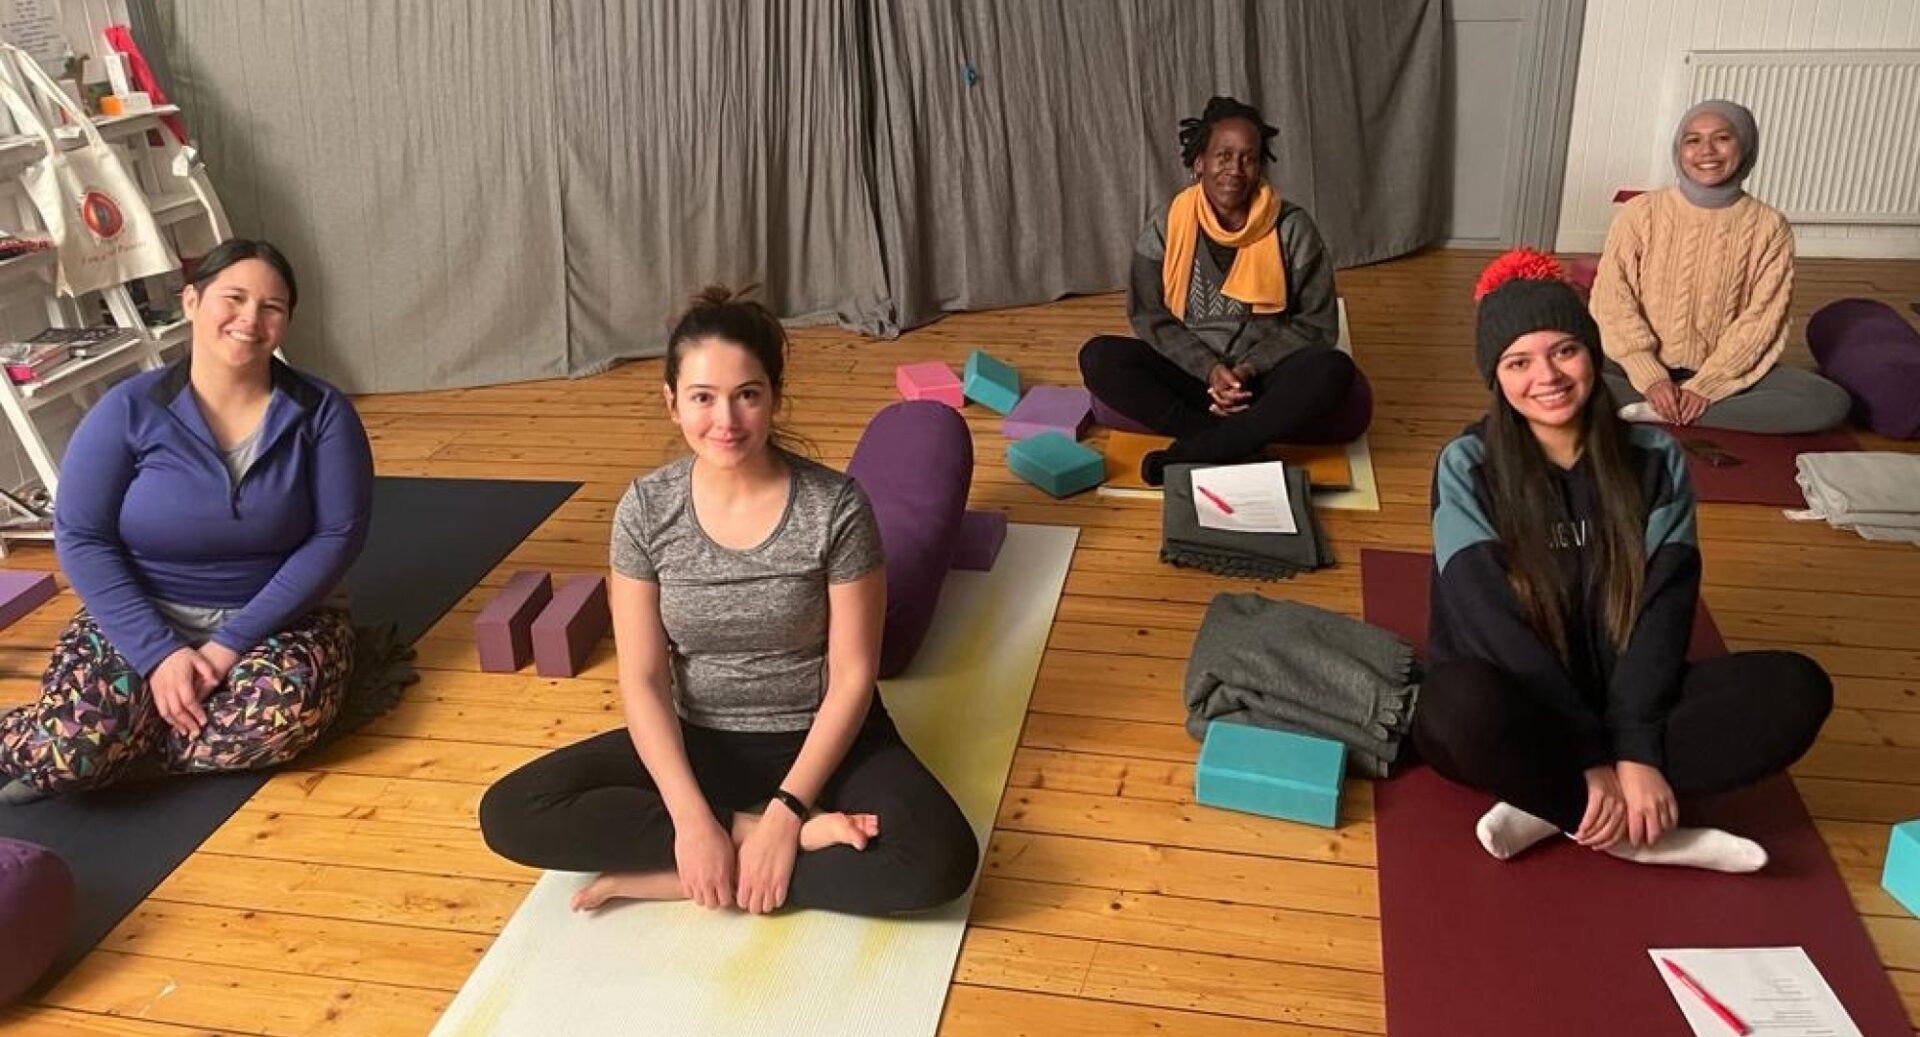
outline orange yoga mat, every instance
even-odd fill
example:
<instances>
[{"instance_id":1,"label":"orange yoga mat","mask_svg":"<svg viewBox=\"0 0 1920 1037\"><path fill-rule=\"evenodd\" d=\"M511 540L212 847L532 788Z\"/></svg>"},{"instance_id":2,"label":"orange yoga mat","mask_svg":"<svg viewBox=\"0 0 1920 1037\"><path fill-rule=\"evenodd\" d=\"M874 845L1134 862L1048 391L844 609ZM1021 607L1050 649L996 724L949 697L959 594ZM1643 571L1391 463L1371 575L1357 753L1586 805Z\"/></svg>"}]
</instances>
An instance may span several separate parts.
<instances>
[{"instance_id":1,"label":"orange yoga mat","mask_svg":"<svg viewBox=\"0 0 1920 1037\"><path fill-rule=\"evenodd\" d=\"M1146 490L1158 488L1148 487L1140 475L1141 460L1148 451L1166 448L1173 440L1167 437L1113 430L1109 430L1102 453L1106 464L1105 486L1120 489ZM1345 445L1331 446L1281 446L1268 449L1268 458L1307 469L1313 489L1350 489L1354 480Z\"/></svg>"}]
</instances>

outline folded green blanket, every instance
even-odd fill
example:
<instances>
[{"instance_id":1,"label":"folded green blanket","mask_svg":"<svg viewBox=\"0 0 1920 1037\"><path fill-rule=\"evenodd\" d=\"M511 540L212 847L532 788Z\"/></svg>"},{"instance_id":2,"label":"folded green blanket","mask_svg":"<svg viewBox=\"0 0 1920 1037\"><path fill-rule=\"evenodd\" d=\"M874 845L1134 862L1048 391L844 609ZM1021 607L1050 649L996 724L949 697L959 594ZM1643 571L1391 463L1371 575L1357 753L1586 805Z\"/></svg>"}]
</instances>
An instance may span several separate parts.
<instances>
[{"instance_id":1,"label":"folded green blanket","mask_svg":"<svg viewBox=\"0 0 1920 1037\"><path fill-rule=\"evenodd\" d=\"M1418 691L1412 650L1406 642L1390 632L1341 615L1291 601L1270 600L1253 593L1224 593L1214 596L1197 635L1187 669L1184 690L1190 735L1200 740L1211 721L1222 720L1292 730L1334 739L1347 745L1354 769L1373 777L1385 777L1411 724Z\"/></svg>"},{"instance_id":2,"label":"folded green blanket","mask_svg":"<svg viewBox=\"0 0 1920 1037\"><path fill-rule=\"evenodd\" d=\"M1288 465L1284 471L1297 532L1293 534L1239 532L1210 529L1200 525L1194 505L1191 473L1198 465L1168 465L1164 484L1162 561L1175 566L1200 569L1226 576L1268 580L1286 578L1300 572L1333 565L1335 560L1318 527L1311 501L1309 478L1305 469Z\"/></svg>"}]
</instances>

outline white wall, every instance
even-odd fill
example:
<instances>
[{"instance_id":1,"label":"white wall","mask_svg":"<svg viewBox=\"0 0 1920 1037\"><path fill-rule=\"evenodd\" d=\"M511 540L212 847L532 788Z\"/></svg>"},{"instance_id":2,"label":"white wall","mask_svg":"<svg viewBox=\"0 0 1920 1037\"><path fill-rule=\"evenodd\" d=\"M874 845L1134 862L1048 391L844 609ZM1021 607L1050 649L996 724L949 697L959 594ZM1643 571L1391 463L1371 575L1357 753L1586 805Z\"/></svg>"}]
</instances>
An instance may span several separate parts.
<instances>
[{"instance_id":1,"label":"white wall","mask_svg":"<svg viewBox=\"0 0 1920 1037\"><path fill-rule=\"evenodd\" d=\"M1609 201L1617 188L1667 186L1673 182L1669 151L1672 128L1685 107L1684 54L1696 50L1920 49L1920 0L1587 0L1557 246L1563 252L1599 252L1614 208ZM1798 252L1810 256L1920 258L1920 227L1822 226L1796 226ZM1763 163L1768 113L1755 112L1761 129Z\"/></svg>"}]
</instances>

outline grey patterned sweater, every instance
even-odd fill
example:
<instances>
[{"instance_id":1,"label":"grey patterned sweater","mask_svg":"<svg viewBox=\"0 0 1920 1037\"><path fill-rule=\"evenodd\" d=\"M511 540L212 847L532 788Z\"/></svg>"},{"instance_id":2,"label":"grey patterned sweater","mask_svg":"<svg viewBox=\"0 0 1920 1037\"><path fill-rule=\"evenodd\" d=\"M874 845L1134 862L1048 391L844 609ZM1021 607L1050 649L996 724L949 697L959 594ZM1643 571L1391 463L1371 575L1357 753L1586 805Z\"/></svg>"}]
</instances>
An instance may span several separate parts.
<instances>
[{"instance_id":1,"label":"grey patterned sweater","mask_svg":"<svg viewBox=\"0 0 1920 1037\"><path fill-rule=\"evenodd\" d=\"M1283 200L1274 239L1282 250L1287 280L1287 309L1280 314L1252 315L1249 305L1219 294L1232 261L1233 250L1212 244L1203 233L1195 254L1185 321L1175 318L1164 302L1161 272L1165 251L1167 203L1157 207L1137 241L1129 285L1128 315L1136 334L1194 377L1204 381L1215 363L1248 364L1256 375L1264 374L1290 355L1303 350L1335 348L1339 335L1333 264L1313 221L1304 209Z\"/></svg>"}]
</instances>

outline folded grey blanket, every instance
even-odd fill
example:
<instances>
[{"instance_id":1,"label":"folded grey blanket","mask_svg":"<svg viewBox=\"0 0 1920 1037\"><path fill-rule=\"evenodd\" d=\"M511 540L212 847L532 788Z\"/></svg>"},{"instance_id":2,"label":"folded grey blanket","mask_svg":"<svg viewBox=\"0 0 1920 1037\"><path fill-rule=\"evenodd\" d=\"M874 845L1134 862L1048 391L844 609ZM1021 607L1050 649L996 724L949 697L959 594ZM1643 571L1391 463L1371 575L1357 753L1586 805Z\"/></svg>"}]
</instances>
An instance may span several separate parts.
<instances>
[{"instance_id":1,"label":"folded grey blanket","mask_svg":"<svg viewBox=\"0 0 1920 1037\"><path fill-rule=\"evenodd\" d=\"M1293 534L1261 533L1216 530L1201 526L1195 511L1191 472L1198 466L1182 464L1166 467L1163 498L1163 542L1160 553L1161 561L1180 567L1196 568L1227 576L1270 580L1291 577L1294 573L1330 566L1336 561L1319 529L1311 501L1309 476L1304 468L1289 466L1284 471L1297 532Z\"/></svg>"},{"instance_id":2,"label":"folded grey blanket","mask_svg":"<svg viewBox=\"0 0 1920 1037\"><path fill-rule=\"evenodd\" d=\"M1410 726L1418 692L1412 650L1404 640L1384 630L1341 615L1291 601L1270 600L1253 593L1222 593L1213 597L1197 635L1187 669L1184 691L1190 735L1201 740L1209 722L1223 720L1304 732L1337 740L1347 745L1355 769L1374 777L1385 777Z\"/></svg>"}]
</instances>

